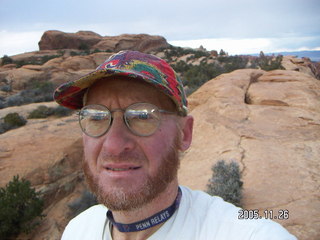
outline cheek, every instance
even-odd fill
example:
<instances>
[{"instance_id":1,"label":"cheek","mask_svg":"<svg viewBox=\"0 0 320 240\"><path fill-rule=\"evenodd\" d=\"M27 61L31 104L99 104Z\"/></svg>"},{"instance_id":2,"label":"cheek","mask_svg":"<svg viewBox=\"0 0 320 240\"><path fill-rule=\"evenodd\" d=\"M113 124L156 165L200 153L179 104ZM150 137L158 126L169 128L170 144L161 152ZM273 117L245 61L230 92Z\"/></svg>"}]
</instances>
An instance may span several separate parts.
<instances>
[{"instance_id":1,"label":"cheek","mask_svg":"<svg viewBox=\"0 0 320 240\"><path fill-rule=\"evenodd\" d=\"M151 169L155 168L156 171L164 159L164 158L172 148L173 146L174 148L174 143L175 137L177 133L175 128L171 128L171 132L169 129L159 129L159 131L152 138L148 139L141 144L143 147L145 154L149 160L150 162Z\"/></svg>"},{"instance_id":2,"label":"cheek","mask_svg":"<svg viewBox=\"0 0 320 240\"><path fill-rule=\"evenodd\" d=\"M85 135L83 137L84 155L85 161L90 162L96 162L96 160L99 154L100 148L100 144L97 139L94 139L89 137Z\"/></svg>"}]
</instances>

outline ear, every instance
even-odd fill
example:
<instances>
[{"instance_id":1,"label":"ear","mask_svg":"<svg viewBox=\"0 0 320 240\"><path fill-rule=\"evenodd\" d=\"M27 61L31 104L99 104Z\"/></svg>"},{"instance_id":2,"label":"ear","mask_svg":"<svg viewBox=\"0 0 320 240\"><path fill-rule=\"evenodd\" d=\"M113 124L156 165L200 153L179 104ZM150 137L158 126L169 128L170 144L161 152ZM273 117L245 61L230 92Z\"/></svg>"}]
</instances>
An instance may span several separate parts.
<instances>
[{"instance_id":1,"label":"ear","mask_svg":"<svg viewBox=\"0 0 320 240\"><path fill-rule=\"evenodd\" d=\"M181 151L185 151L190 147L192 140L193 128L193 124L194 120L192 116L187 116L183 118L181 122L181 140L180 149Z\"/></svg>"}]
</instances>

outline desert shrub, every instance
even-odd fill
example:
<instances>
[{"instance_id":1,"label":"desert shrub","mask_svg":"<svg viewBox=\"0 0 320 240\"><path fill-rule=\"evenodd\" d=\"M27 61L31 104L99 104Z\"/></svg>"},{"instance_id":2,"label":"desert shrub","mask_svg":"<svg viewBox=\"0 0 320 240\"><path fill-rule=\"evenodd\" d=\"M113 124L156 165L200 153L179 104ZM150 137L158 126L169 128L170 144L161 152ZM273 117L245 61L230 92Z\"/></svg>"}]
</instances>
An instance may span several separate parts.
<instances>
[{"instance_id":1,"label":"desert shrub","mask_svg":"<svg viewBox=\"0 0 320 240\"><path fill-rule=\"evenodd\" d=\"M16 67L19 68L25 65L42 65L48 61L55 58L60 57L64 54L60 53L56 55L47 55L40 57L35 57L23 60L17 60L15 61L9 57L5 55L2 59L2 65L12 63L16 64Z\"/></svg>"},{"instance_id":2,"label":"desert shrub","mask_svg":"<svg viewBox=\"0 0 320 240\"><path fill-rule=\"evenodd\" d=\"M29 119L46 118L50 116L55 116L59 117L68 116L72 113L72 110L61 106L58 106L54 108L41 105L31 112L29 113L28 117Z\"/></svg>"},{"instance_id":3,"label":"desert shrub","mask_svg":"<svg viewBox=\"0 0 320 240\"><path fill-rule=\"evenodd\" d=\"M47 118L49 116L53 115L53 113L54 113L52 108L42 105L41 105L31 112L29 114L27 118L32 119L43 118Z\"/></svg>"},{"instance_id":4,"label":"desert shrub","mask_svg":"<svg viewBox=\"0 0 320 240\"><path fill-rule=\"evenodd\" d=\"M14 176L12 181L9 182L4 188L0 188L0 239L12 239L20 233L28 233L34 229L39 223L39 216L41 219L44 204L43 201L39 195L31 186L30 182L26 180L22 179L20 181L19 176Z\"/></svg>"},{"instance_id":5,"label":"desert shrub","mask_svg":"<svg viewBox=\"0 0 320 240\"><path fill-rule=\"evenodd\" d=\"M77 199L73 202L68 204L68 206L70 210L70 215L71 217L75 217L76 216L90 207L94 205L98 204L96 197L90 192L86 190L84 190L80 198Z\"/></svg>"},{"instance_id":6,"label":"desert shrub","mask_svg":"<svg viewBox=\"0 0 320 240\"><path fill-rule=\"evenodd\" d=\"M220 56L219 55L218 60L223 66L223 71L224 73L228 73L238 69L245 69L248 62L248 58L243 57L239 56Z\"/></svg>"},{"instance_id":7,"label":"desert shrub","mask_svg":"<svg viewBox=\"0 0 320 240\"><path fill-rule=\"evenodd\" d=\"M174 64L171 64L171 67L178 73L183 73L188 71L192 66L191 64L187 64L186 61L183 61L181 60L176 63Z\"/></svg>"},{"instance_id":8,"label":"desert shrub","mask_svg":"<svg viewBox=\"0 0 320 240\"><path fill-rule=\"evenodd\" d=\"M4 123L8 124L14 127L19 127L25 125L27 121L21 116L17 113L11 113L7 114L4 118Z\"/></svg>"},{"instance_id":9,"label":"desert shrub","mask_svg":"<svg viewBox=\"0 0 320 240\"><path fill-rule=\"evenodd\" d=\"M84 42L80 43L80 44L78 48L80 50L90 50L90 49L89 45Z\"/></svg>"},{"instance_id":10,"label":"desert shrub","mask_svg":"<svg viewBox=\"0 0 320 240\"><path fill-rule=\"evenodd\" d=\"M2 134L9 130L8 126L6 126L8 125L4 123L2 118L1 120L0 118L0 134Z\"/></svg>"},{"instance_id":11,"label":"desert shrub","mask_svg":"<svg viewBox=\"0 0 320 240\"><path fill-rule=\"evenodd\" d=\"M2 103L0 107L1 108L9 107L14 106L18 106L31 103L44 102L52 101L53 99L52 94L54 90L55 86L50 82L39 82L35 83L32 83L29 87L29 89L23 90L16 94L10 96L5 99L5 101L1 101Z\"/></svg>"},{"instance_id":12,"label":"desert shrub","mask_svg":"<svg viewBox=\"0 0 320 240\"><path fill-rule=\"evenodd\" d=\"M53 115L58 117L62 117L71 115L73 111L71 109L61 106L59 106L53 109Z\"/></svg>"},{"instance_id":13,"label":"desert shrub","mask_svg":"<svg viewBox=\"0 0 320 240\"><path fill-rule=\"evenodd\" d=\"M239 179L241 179L241 174L239 169L239 165L235 162L230 162L232 163L226 164L223 160L217 162L212 168L213 174L211 179L209 179L209 183L207 186L207 192L211 195L219 196L226 201L231 203L237 206L241 206L242 192L242 188L243 182Z\"/></svg>"},{"instance_id":14,"label":"desert shrub","mask_svg":"<svg viewBox=\"0 0 320 240\"><path fill-rule=\"evenodd\" d=\"M7 105L6 105L5 101L3 101L0 97L0 109L6 108Z\"/></svg>"},{"instance_id":15,"label":"desert shrub","mask_svg":"<svg viewBox=\"0 0 320 240\"><path fill-rule=\"evenodd\" d=\"M1 87L0 90L6 92L11 92L12 90L12 89L11 85L5 85Z\"/></svg>"},{"instance_id":16,"label":"desert shrub","mask_svg":"<svg viewBox=\"0 0 320 240\"><path fill-rule=\"evenodd\" d=\"M5 55L1 58L2 62L1 60L1 65L9 64L13 63L13 59L9 57L6 55Z\"/></svg>"},{"instance_id":17,"label":"desert shrub","mask_svg":"<svg viewBox=\"0 0 320 240\"><path fill-rule=\"evenodd\" d=\"M228 55L222 48L219 53L219 56L224 56Z\"/></svg>"},{"instance_id":18,"label":"desert shrub","mask_svg":"<svg viewBox=\"0 0 320 240\"><path fill-rule=\"evenodd\" d=\"M9 113L2 119L0 119L0 134L1 134L12 129L14 129L25 125L27 122L24 118L17 113Z\"/></svg>"},{"instance_id":19,"label":"desert shrub","mask_svg":"<svg viewBox=\"0 0 320 240\"><path fill-rule=\"evenodd\" d=\"M180 74L184 84L188 86L189 90L188 89L189 94L196 90L206 82L218 76L223 73L233 72L234 70L246 68L249 59L241 56L230 56L224 55L217 58L219 63L207 63L206 59L202 60L199 65L193 65L181 60L176 63L172 63L171 65L176 72ZM203 51L196 51L200 54L196 56L202 56ZM196 54L188 60L195 58ZM171 57L171 53L169 56Z\"/></svg>"},{"instance_id":20,"label":"desert shrub","mask_svg":"<svg viewBox=\"0 0 320 240\"><path fill-rule=\"evenodd\" d=\"M25 97L21 95L21 91L20 93L15 94L11 96L7 97L4 103L6 107L15 106L19 106L25 104L31 103L32 99L26 98Z\"/></svg>"},{"instance_id":21,"label":"desert shrub","mask_svg":"<svg viewBox=\"0 0 320 240\"><path fill-rule=\"evenodd\" d=\"M1 123L0 124L0 133L6 132L6 131L20 127L25 125L27 122L24 117L21 116L17 113L9 113L3 118Z\"/></svg>"},{"instance_id":22,"label":"desert shrub","mask_svg":"<svg viewBox=\"0 0 320 240\"><path fill-rule=\"evenodd\" d=\"M41 105L42 106L38 106L36 109L29 113L28 117L26 118L31 119L46 118L50 116L54 116L61 117L70 115L72 112L72 110L64 107L60 106L54 108Z\"/></svg>"},{"instance_id":23,"label":"desert shrub","mask_svg":"<svg viewBox=\"0 0 320 240\"><path fill-rule=\"evenodd\" d=\"M282 63L282 60L283 56L281 55L276 56L278 57L270 56L266 56L261 50L259 57L256 61L257 61L257 65L263 70L268 71L279 69L284 69L281 63Z\"/></svg>"},{"instance_id":24,"label":"desert shrub","mask_svg":"<svg viewBox=\"0 0 320 240\"><path fill-rule=\"evenodd\" d=\"M209 57L210 53L205 51L188 48L184 48L180 47L171 46L169 47L164 49L160 49L160 51L163 51L165 55L165 59L170 62L170 60L171 62L173 57L180 57L189 54L193 54L193 55L191 59L199 58L203 56Z\"/></svg>"},{"instance_id":25,"label":"desert shrub","mask_svg":"<svg viewBox=\"0 0 320 240\"><path fill-rule=\"evenodd\" d=\"M184 73L183 74L183 79L186 83L188 86L192 88L201 86L201 85L224 72L223 68L219 65L212 63L208 64L206 63L202 63L199 65L195 65L191 67Z\"/></svg>"}]
</instances>

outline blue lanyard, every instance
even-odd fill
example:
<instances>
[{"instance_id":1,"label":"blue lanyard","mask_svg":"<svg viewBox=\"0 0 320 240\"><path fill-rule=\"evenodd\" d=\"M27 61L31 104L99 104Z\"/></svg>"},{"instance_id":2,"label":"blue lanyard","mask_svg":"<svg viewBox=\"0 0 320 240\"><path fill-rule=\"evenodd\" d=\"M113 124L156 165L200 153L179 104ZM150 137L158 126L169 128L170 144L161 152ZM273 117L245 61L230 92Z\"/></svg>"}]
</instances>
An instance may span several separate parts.
<instances>
[{"instance_id":1,"label":"blue lanyard","mask_svg":"<svg viewBox=\"0 0 320 240\"><path fill-rule=\"evenodd\" d=\"M107 217L110 222L121 232L133 232L142 231L155 226L164 222L168 220L175 212L178 207L179 207L182 195L182 193L180 187L178 189L178 193L176 198L172 205L165 209L159 212L144 220L129 224L125 224L119 223L114 220L112 212L109 209L107 212Z\"/></svg>"}]
</instances>

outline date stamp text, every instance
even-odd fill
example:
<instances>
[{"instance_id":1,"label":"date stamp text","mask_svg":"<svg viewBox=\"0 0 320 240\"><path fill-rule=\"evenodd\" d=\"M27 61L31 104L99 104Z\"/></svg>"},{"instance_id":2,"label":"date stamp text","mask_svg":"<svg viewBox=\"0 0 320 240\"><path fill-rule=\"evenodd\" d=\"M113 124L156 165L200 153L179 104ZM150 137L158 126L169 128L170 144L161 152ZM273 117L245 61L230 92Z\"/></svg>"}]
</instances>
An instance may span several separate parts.
<instances>
[{"instance_id":1,"label":"date stamp text","mask_svg":"<svg viewBox=\"0 0 320 240\"><path fill-rule=\"evenodd\" d=\"M280 209L276 211L272 210L265 210L261 211L257 209L251 210L242 209L238 211L238 219L242 220L249 219L260 219L265 218L263 219L280 220L285 220L289 219L289 210L283 209L285 210Z\"/></svg>"}]
</instances>

